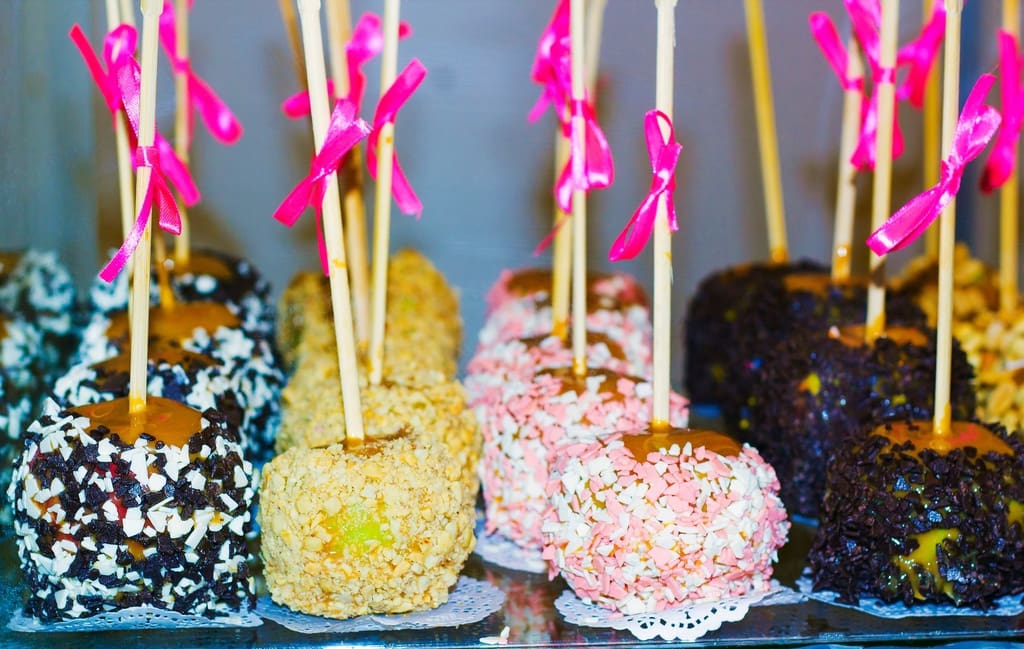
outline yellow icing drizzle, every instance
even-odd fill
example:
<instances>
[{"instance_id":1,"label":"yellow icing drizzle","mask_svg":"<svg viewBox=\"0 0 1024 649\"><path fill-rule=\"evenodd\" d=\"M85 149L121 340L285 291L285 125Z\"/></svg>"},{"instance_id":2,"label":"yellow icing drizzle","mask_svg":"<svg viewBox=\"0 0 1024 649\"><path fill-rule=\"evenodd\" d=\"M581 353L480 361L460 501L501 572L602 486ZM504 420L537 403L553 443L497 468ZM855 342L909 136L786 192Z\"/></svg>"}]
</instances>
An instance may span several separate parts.
<instances>
[{"instance_id":1,"label":"yellow icing drizzle","mask_svg":"<svg viewBox=\"0 0 1024 649\"><path fill-rule=\"evenodd\" d=\"M956 540L960 535L959 530L951 528L938 528L910 537L918 542L918 548L908 554L894 557L893 561L908 578L912 586L915 599L921 600L925 599L920 590L920 579L918 575L919 568L923 568L932 578L936 589L951 597L953 591L952 584L939 575L937 559L937 547L947 540Z\"/></svg>"}]
</instances>

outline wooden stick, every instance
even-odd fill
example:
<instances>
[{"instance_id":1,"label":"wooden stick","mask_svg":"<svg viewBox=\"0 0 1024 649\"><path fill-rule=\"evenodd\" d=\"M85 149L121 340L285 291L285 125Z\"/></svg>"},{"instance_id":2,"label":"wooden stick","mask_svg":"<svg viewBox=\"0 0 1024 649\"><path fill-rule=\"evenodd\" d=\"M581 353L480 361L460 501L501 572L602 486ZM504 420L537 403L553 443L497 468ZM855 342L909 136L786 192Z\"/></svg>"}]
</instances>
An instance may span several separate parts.
<instances>
[{"instance_id":1,"label":"wooden stick","mask_svg":"<svg viewBox=\"0 0 1024 649\"><path fill-rule=\"evenodd\" d=\"M118 113L114 123L115 127L115 137L122 232L122 236L126 238L132 227L135 218L134 205L132 158L130 147L126 122L123 113ZM106 0L105 5L108 31L112 30L121 24L120 11L117 0Z\"/></svg>"},{"instance_id":2,"label":"wooden stick","mask_svg":"<svg viewBox=\"0 0 1024 649\"><path fill-rule=\"evenodd\" d=\"M1008 318L1016 311L1019 302L1018 279L1019 212L1018 207L1019 178L1017 170L1017 161L1014 161L1010 176L1000 190L1000 312ZM1019 0L1003 0L1003 28L1017 38L1020 32L1019 23L1020 19ZM1014 79L1012 83L1019 83L1019 79Z\"/></svg>"},{"instance_id":3,"label":"wooden stick","mask_svg":"<svg viewBox=\"0 0 1024 649\"><path fill-rule=\"evenodd\" d=\"M367 258L366 211L363 196L364 183L361 148L357 144L346 156L344 163L342 198L350 279L352 287L357 341L360 347L366 347L369 337L369 286ZM327 0L326 7L331 70L336 96L340 98L349 92L350 84L344 46L350 41L352 34L352 20L349 0Z\"/></svg>"},{"instance_id":4,"label":"wooden stick","mask_svg":"<svg viewBox=\"0 0 1024 649\"><path fill-rule=\"evenodd\" d=\"M844 97L838 167L837 193L831 278L835 282L843 282L850 278L856 195L856 180L858 169L850 161L856 147L860 128L861 94L857 89L845 90ZM863 76L863 67L856 37L850 37L848 47L848 72L851 77Z\"/></svg>"},{"instance_id":5,"label":"wooden stick","mask_svg":"<svg viewBox=\"0 0 1024 649\"><path fill-rule=\"evenodd\" d=\"M567 339L569 327L569 308L572 256L572 224L565 222L568 216L554 201L554 227L558 227L553 244L552 297L552 334L563 340ZM563 169L569 158L570 142L562 133L559 125L556 136L554 181L557 182Z\"/></svg>"},{"instance_id":6,"label":"wooden stick","mask_svg":"<svg viewBox=\"0 0 1024 649\"><path fill-rule=\"evenodd\" d=\"M299 84L302 88L306 88L306 72L302 46L301 36L293 4L293 0L279 0L279 7L291 50L293 55L293 63L295 67L295 73Z\"/></svg>"},{"instance_id":7,"label":"wooden stick","mask_svg":"<svg viewBox=\"0 0 1024 649\"><path fill-rule=\"evenodd\" d=\"M788 248L775 121L769 61L761 0L745 0L745 7L757 126L771 262L782 263L788 260Z\"/></svg>"},{"instance_id":8,"label":"wooden stick","mask_svg":"<svg viewBox=\"0 0 1024 649\"><path fill-rule=\"evenodd\" d=\"M872 216L872 232L883 225L890 215L891 197L893 123L895 104L895 87L891 77L886 81L877 81L876 91L878 98L878 126L876 136L876 159L873 189ZM869 263L870 281L868 292L865 338L869 345L885 332L886 257L871 255ZM896 61L898 32L899 0L881 0L882 9L880 67L886 70L894 69Z\"/></svg>"},{"instance_id":9,"label":"wooden stick","mask_svg":"<svg viewBox=\"0 0 1024 649\"><path fill-rule=\"evenodd\" d=\"M136 24L134 10L131 0L119 0L120 6L120 19L122 24L126 24L135 28Z\"/></svg>"},{"instance_id":10,"label":"wooden stick","mask_svg":"<svg viewBox=\"0 0 1024 649\"><path fill-rule=\"evenodd\" d=\"M359 389L357 356L354 335L344 243L337 175L332 174L328 179L323 208L323 223L330 273L331 294L346 431L345 436L347 443L360 443L364 438L364 434ZM327 94L327 77L325 68L320 17L321 0L298 0L302 32L315 146L318 152L322 147L327 133L331 111Z\"/></svg>"},{"instance_id":11,"label":"wooden stick","mask_svg":"<svg viewBox=\"0 0 1024 649\"><path fill-rule=\"evenodd\" d=\"M188 74L175 72L176 111L175 116L175 153L187 167L189 163L189 108L190 97L188 89ZM189 17L187 0L174 0L173 6L175 18L176 36L175 46L178 57L185 58L189 56ZM177 203L181 217L181 231L175 242L175 263L185 267L189 264L191 245L190 222L185 203L179 199Z\"/></svg>"},{"instance_id":12,"label":"wooden stick","mask_svg":"<svg viewBox=\"0 0 1024 649\"><path fill-rule=\"evenodd\" d=\"M596 106L597 83L599 74L599 67L601 43L603 28L603 21L607 0L588 0L589 6L587 10L585 43L586 47L585 61L587 89L592 102Z\"/></svg>"},{"instance_id":13,"label":"wooden stick","mask_svg":"<svg viewBox=\"0 0 1024 649\"><path fill-rule=\"evenodd\" d=\"M583 377L587 376L586 341L587 296L586 231L586 190L574 189L572 193L572 322L573 369L576 376ZM584 0L570 0L571 93L573 101L582 101L585 96L585 15ZM572 136L577 145L577 155L585 158L584 118L580 115L574 115L571 122Z\"/></svg>"},{"instance_id":14,"label":"wooden stick","mask_svg":"<svg viewBox=\"0 0 1024 649\"><path fill-rule=\"evenodd\" d=\"M162 233L158 232L157 236L153 237L153 251L154 261L153 265L156 271L159 294L159 304L162 309L173 309L177 302L171 287L170 278L167 262L168 257L165 238Z\"/></svg>"},{"instance_id":15,"label":"wooden stick","mask_svg":"<svg viewBox=\"0 0 1024 649\"><path fill-rule=\"evenodd\" d=\"M129 389L129 412L134 424L144 422L147 400L147 382L149 311L151 225L151 218L144 229L142 239L133 255L133 283L131 297L131 328ZM159 17L162 6L161 0L141 0L143 23L141 48L140 111L138 144L140 148L153 146L155 139L155 127ZM139 166L136 175L136 210L140 212L153 169L147 166Z\"/></svg>"},{"instance_id":16,"label":"wooden stick","mask_svg":"<svg viewBox=\"0 0 1024 649\"><path fill-rule=\"evenodd\" d=\"M671 315L672 254L667 201L659 201L656 212L654 234L654 307L653 318L654 332L653 347L654 351L653 372L653 406L652 429L667 429L670 425L670 383ZM676 0L657 0L656 89L656 108L671 119L673 114L675 15ZM661 124L662 137L667 140L670 136L668 125Z\"/></svg>"},{"instance_id":17,"label":"wooden stick","mask_svg":"<svg viewBox=\"0 0 1024 649\"><path fill-rule=\"evenodd\" d=\"M555 204L554 209L554 225L562 224L555 236L553 247L552 298L552 334L566 340L568 333L572 256L572 227L564 222L568 216ZM589 0L590 5L586 18L585 59L587 90L592 103L596 106L597 85L599 69L601 39L603 28L603 19L607 0ZM556 135L555 158L555 181L557 181L569 157L569 141L559 129Z\"/></svg>"},{"instance_id":18,"label":"wooden stick","mask_svg":"<svg viewBox=\"0 0 1024 649\"><path fill-rule=\"evenodd\" d=\"M390 239L391 196L394 147L394 123L388 123L381 128L378 144L377 182L376 187L372 271L372 301L369 367L371 384L378 385L382 379L386 308L387 270ZM383 23L384 44L381 62L381 96L393 84L397 75L397 62L400 0L385 0Z\"/></svg>"},{"instance_id":19,"label":"wooden stick","mask_svg":"<svg viewBox=\"0 0 1024 649\"><path fill-rule=\"evenodd\" d=\"M934 404L933 432L937 437L950 434L952 424L950 398L952 355L952 327L956 200L955 195L939 216L938 298L936 335L937 341L936 378ZM942 96L942 151L951 151L959 110L959 90L961 15L964 0L945 0L946 12L946 25Z\"/></svg>"},{"instance_id":20,"label":"wooden stick","mask_svg":"<svg viewBox=\"0 0 1024 649\"><path fill-rule=\"evenodd\" d=\"M923 128L922 147L923 169L923 185L926 189L934 186L939 182L941 154L939 136L941 110L937 81L939 65L930 71L926 85L923 110ZM925 251L928 258L936 259L938 255L938 228L929 228L925 235ZM926 24L931 18L937 0L923 0L923 19Z\"/></svg>"}]
</instances>

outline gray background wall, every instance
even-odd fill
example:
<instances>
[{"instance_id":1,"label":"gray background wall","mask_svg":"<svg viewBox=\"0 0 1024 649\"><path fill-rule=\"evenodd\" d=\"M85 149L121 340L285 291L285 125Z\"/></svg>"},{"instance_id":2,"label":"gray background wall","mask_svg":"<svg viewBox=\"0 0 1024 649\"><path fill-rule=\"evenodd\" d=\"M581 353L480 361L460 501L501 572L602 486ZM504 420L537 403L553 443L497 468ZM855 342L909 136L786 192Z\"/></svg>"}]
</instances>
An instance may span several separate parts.
<instances>
[{"instance_id":1,"label":"gray background wall","mask_svg":"<svg viewBox=\"0 0 1024 649\"><path fill-rule=\"evenodd\" d=\"M530 254L548 229L553 119L529 126L525 116L539 90L528 78L536 40L553 7L553 0L405 0L402 13L416 31L400 48L400 63L417 55L430 69L427 81L402 112L397 131L398 154L426 206L421 222L395 214L392 247L417 246L462 290L469 353L482 317L482 296L501 268L547 262ZM98 43L103 33L102 3L97 0L0 0L0 150L0 247L58 246L84 286L98 269L102 250L116 243L117 214L115 165L109 118L65 32L77 20ZM270 217L275 207L305 172L310 154L308 125L284 119L276 106L297 88L287 43L274 0L199 0L191 17L192 53L196 68L237 112L247 132L235 147L221 147L199 128L193 151L194 173L205 199L193 213L196 242L249 256L280 289L296 270L315 267L317 257L311 216L289 231ZM674 319L678 322L698 280L712 270L767 254L742 4L739 0L681 0L677 10L675 120L683 151L676 200L682 228L675 238ZM806 15L824 8L843 26L840 0L765 0L791 253L824 259L829 251L841 94L807 32ZM593 194L590 203L590 264L607 268L607 248L644 193L650 178L641 130L642 114L654 104L654 6L649 0L608 0L598 99L601 119L616 157L617 181L611 189ZM965 16L964 84L994 65L998 2L969 2ZM976 192L977 167L964 182L959 228L981 256L995 262L997 201ZM908 152L897 162L894 207L921 189L919 148L920 115L906 108L901 112ZM173 116L173 86L165 63L161 66L158 120L169 135ZM900 26L905 40L921 20L921 1L903 0ZM649 284L649 254L620 266ZM382 10L380 1L352 0L354 14ZM862 178L861 220L868 220L870 183ZM377 96L377 67L370 67L369 99Z\"/></svg>"}]
</instances>

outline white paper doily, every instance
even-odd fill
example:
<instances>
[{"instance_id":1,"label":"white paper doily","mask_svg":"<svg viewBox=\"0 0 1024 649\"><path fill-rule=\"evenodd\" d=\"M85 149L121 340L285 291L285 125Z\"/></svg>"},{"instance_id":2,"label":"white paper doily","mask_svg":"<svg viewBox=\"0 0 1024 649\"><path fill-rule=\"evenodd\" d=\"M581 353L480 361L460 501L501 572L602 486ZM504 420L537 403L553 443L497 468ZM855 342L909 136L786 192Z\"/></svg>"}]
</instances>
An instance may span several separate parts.
<instances>
[{"instance_id":1,"label":"white paper doily","mask_svg":"<svg viewBox=\"0 0 1024 649\"><path fill-rule=\"evenodd\" d=\"M477 539L474 552L484 560L495 565L508 569L537 574L543 574L547 572L548 564L543 558L540 550L529 550L525 549L498 533L486 534L482 517L478 517L475 532Z\"/></svg>"},{"instance_id":2,"label":"white paper doily","mask_svg":"<svg viewBox=\"0 0 1024 649\"><path fill-rule=\"evenodd\" d=\"M16 612L8 624L9 629L19 632L85 632L125 630L200 628L255 627L262 625L262 619L253 612L245 611L233 615L211 618L195 615L188 615L147 606L140 606L113 612L108 612L81 619L56 622L43 622L33 617L27 616L20 610Z\"/></svg>"},{"instance_id":3,"label":"white paper doily","mask_svg":"<svg viewBox=\"0 0 1024 649\"><path fill-rule=\"evenodd\" d=\"M746 615L750 607L758 605L779 605L796 603L804 599L801 595L773 581L769 593L757 593L742 597L714 602L695 603L656 613L625 615L585 602L569 590L563 592L555 601L555 606L567 622L577 625L629 631L640 640L659 638L670 641L693 641L718 628L725 622L739 621Z\"/></svg>"},{"instance_id":4,"label":"white paper doily","mask_svg":"<svg viewBox=\"0 0 1024 649\"><path fill-rule=\"evenodd\" d=\"M839 595L832 591L813 591L813 583L810 577L805 575L798 579L796 584L800 592L810 599L832 605L859 611L881 618L896 619L911 617L957 616L1015 616L1024 613L1024 607L1019 596L1006 596L996 601L997 607L986 611L969 608L957 607L951 604L919 604L909 607L900 602L888 604L874 598L862 597L859 606L838 601Z\"/></svg>"},{"instance_id":5,"label":"white paper doily","mask_svg":"<svg viewBox=\"0 0 1024 649\"><path fill-rule=\"evenodd\" d=\"M260 597L257 607L257 613L264 618L275 622L295 632L310 634L319 633L351 633L369 631L403 630L458 626L480 621L498 610L504 602L505 596L502 591L491 584L466 577L460 577L455 588L450 594L448 602L433 610L413 613L389 615L370 615L344 620L338 620L296 612L272 602L269 596Z\"/></svg>"}]
</instances>

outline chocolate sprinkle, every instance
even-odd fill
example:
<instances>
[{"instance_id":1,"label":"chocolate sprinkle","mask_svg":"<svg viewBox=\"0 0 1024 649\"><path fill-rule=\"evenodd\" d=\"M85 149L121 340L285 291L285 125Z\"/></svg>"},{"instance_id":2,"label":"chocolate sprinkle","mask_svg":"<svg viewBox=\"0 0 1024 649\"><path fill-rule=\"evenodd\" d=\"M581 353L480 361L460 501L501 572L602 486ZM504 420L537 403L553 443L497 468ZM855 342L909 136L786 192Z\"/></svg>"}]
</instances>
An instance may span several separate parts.
<instances>
[{"instance_id":1,"label":"chocolate sprinkle","mask_svg":"<svg viewBox=\"0 0 1024 649\"><path fill-rule=\"evenodd\" d=\"M852 435L893 418L931 419L935 370L935 332L927 330L928 347L897 343L884 337L871 346L850 346L832 338L824 331L787 336L766 354L760 377L742 408L735 434L759 449L767 461L775 468L781 484L781 495L790 512L816 519L825 488L826 463L836 445ZM972 416L976 403L972 385L973 371L962 350L954 342L951 398L954 418L963 419Z\"/></svg>"},{"instance_id":2,"label":"chocolate sprinkle","mask_svg":"<svg viewBox=\"0 0 1024 649\"><path fill-rule=\"evenodd\" d=\"M924 601L982 609L993 608L995 599L1024 592L1024 530L1019 514L1011 522L1010 505L1024 503L1024 444L997 425L985 425L1012 448L1014 457L992 453L981 456L973 449L955 449L943 456L929 449L917 453L910 443L895 446L881 435L852 436L839 444L828 464L828 482L819 526L809 557L815 590L833 590L844 602L857 603L861 597L876 597L887 603L902 602L908 606ZM937 546L936 571L944 585L919 564L912 568L922 600L915 598L913 579L894 560L915 550L919 545L913 537L930 530L957 530Z\"/></svg>"}]
</instances>

